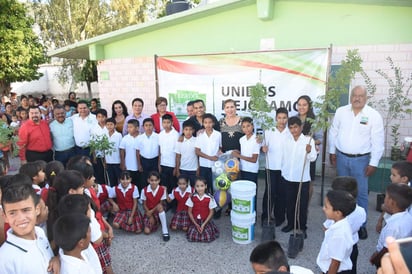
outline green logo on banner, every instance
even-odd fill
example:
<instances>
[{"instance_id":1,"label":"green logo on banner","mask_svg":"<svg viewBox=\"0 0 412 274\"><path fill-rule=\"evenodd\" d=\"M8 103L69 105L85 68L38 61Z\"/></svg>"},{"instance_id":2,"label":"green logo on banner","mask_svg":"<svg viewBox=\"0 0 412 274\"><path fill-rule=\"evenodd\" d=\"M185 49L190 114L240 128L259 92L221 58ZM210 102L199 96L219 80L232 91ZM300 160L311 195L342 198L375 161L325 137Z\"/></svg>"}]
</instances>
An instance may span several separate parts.
<instances>
[{"instance_id":1,"label":"green logo on banner","mask_svg":"<svg viewBox=\"0 0 412 274\"><path fill-rule=\"evenodd\" d=\"M176 116L179 120L185 120L187 117L186 106L188 102L194 100L198 99L202 99L205 103L206 105L206 94L203 94L195 91L183 90L177 90L176 93L169 93L169 97L170 111L174 112Z\"/></svg>"}]
</instances>

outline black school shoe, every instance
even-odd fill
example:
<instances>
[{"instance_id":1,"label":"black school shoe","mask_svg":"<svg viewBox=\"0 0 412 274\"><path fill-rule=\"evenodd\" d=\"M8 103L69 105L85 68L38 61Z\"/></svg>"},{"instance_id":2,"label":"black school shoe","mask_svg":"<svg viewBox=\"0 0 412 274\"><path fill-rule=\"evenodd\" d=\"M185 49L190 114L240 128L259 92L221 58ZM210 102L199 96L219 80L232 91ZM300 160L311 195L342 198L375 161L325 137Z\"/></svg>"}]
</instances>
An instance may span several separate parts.
<instances>
[{"instance_id":1,"label":"black school shoe","mask_svg":"<svg viewBox=\"0 0 412 274\"><path fill-rule=\"evenodd\" d=\"M281 231L286 233L292 231L293 230L293 226L286 225L288 226L284 226L281 230Z\"/></svg>"},{"instance_id":2,"label":"black school shoe","mask_svg":"<svg viewBox=\"0 0 412 274\"><path fill-rule=\"evenodd\" d=\"M170 235L168 233L164 233L166 234L163 234L163 241L167 242L168 241L170 240Z\"/></svg>"},{"instance_id":3,"label":"black school shoe","mask_svg":"<svg viewBox=\"0 0 412 274\"><path fill-rule=\"evenodd\" d=\"M368 234L366 229L365 227L361 227L358 232L359 239L360 239L364 240L368 238Z\"/></svg>"}]
</instances>

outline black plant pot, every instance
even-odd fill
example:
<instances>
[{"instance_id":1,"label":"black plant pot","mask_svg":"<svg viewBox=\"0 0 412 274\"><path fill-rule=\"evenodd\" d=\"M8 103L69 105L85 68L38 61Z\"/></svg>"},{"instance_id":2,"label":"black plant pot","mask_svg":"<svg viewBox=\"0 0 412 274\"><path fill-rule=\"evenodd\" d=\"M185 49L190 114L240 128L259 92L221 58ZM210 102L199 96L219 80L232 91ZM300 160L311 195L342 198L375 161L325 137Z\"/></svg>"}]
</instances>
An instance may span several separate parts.
<instances>
[{"instance_id":1,"label":"black plant pot","mask_svg":"<svg viewBox=\"0 0 412 274\"><path fill-rule=\"evenodd\" d=\"M399 161L401 157L401 151L399 147L392 147L391 150L391 160L394 161Z\"/></svg>"},{"instance_id":2,"label":"black plant pot","mask_svg":"<svg viewBox=\"0 0 412 274\"><path fill-rule=\"evenodd\" d=\"M383 193L379 193L378 195L377 193L376 202L376 209L378 212L382 212L382 206L384 202L385 196L385 194Z\"/></svg>"}]
</instances>

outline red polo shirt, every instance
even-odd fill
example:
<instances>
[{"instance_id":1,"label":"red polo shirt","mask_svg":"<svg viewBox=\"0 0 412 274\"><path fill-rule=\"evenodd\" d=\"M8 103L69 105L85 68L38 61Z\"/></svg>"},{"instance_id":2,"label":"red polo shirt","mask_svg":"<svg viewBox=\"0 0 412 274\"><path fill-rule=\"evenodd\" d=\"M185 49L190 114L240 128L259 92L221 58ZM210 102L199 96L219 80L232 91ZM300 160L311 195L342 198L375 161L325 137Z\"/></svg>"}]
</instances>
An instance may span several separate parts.
<instances>
[{"instance_id":1,"label":"red polo shirt","mask_svg":"<svg viewBox=\"0 0 412 274\"><path fill-rule=\"evenodd\" d=\"M23 124L19 130L19 139L17 143L20 149L19 154L21 160L27 160L25 155L27 149L28 150L39 152L45 152L52 149L52 143L50 131L48 123L41 119L39 124L34 123L32 120L29 120Z\"/></svg>"}]
</instances>

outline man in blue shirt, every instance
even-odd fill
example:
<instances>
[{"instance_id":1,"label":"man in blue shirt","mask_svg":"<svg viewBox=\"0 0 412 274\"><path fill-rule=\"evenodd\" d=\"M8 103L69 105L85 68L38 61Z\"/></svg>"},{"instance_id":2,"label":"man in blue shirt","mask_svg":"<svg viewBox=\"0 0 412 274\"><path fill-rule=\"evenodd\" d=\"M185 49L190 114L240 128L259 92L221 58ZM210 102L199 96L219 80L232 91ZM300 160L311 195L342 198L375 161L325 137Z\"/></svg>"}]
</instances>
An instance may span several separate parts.
<instances>
[{"instance_id":1,"label":"man in blue shirt","mask_svg":"<svg viewBox=\"0 0 412 274\"><path fill-rule=\"evenodd\" d=\"M74 151L75 143L73 129L73 124L71 119L65 119L65 111L63 106L58 105L54 109L54 121L49 124L52 137L54 154L54 159L61 162L65 165L70 158L75 155L75 149Z\"/></svg>"}]
</instances>

